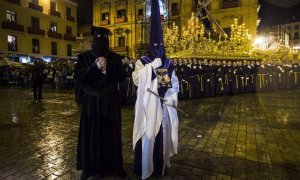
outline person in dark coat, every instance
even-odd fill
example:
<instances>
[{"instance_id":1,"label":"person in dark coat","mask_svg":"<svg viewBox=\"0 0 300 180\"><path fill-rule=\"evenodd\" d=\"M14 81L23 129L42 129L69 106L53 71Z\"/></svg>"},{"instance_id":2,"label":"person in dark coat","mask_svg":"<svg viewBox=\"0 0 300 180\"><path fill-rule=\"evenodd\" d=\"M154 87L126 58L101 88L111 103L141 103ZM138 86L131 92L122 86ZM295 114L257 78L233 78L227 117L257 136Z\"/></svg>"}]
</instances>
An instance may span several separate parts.
<instances>
[{"instance_id":1,"label":"person in dark coat","mask_svg":"<svg viewBox=\"0 0 300 180\"><path fill-rule=\"evenodd\" d=\"M222 66L220 61L217 61L215 67L215 80L216 88L215 86L216 90L215 91L217 96L222 95L224 92L224 76L225 68Z\"/></svg>"},{"instance_id":2,"label":"person in dark coat","mask_svg":"<svg viewBox=\"0 0 300 180\"><path fill-rule=\"evenodd\" d=\"M45 65L40 61L42 60L37 60L34 62L34 66L33 69L32 74L33 90L34 100L38 100L43 99L42 94L43 77L43 72L45 68Z\"/></svg>"},{"instance_id":3,"label":"person in dark coat","mask_svg":"<svg viewBox=\"0 0 300 180\"><path fill-rule=\"evenodd\" d=\"M196 58L193 58L192 64L191 64L190 81L190 98L199 98L200 96L201 90L200 73L198 61Z\"/></svg>"},{"instance_id":4,"label":"person in dark coat","mask_svg":"<svg viewBox=\"0 0 300 180\"><path fill-rule=\"evenodd\" d=\"M79 130L77 152L77 169L82 171L81 179L86 179L92 176L98 176L103 177L113 175L117 175L122 178L127 176L123 168L122 146L121 137L121 117L120 100L118 94L118 83L124 80L126 75L122 59L122 56L109 50L109 37L110 32L108 29L100 27L92 27L93 43L92 50L79 54L77 63L75 69L75 76L78 88L83 91L82 95L80 125Z\"/></svg>"}]
</instances>

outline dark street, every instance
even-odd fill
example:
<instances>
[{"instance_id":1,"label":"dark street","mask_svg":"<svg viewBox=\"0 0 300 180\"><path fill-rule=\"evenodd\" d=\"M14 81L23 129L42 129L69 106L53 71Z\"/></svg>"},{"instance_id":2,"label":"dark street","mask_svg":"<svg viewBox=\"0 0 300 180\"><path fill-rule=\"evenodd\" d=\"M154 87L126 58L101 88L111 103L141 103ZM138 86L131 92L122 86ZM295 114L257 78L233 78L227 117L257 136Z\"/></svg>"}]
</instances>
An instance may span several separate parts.
<instances>
[{"instance_id":1,"label":"dark street","mask_svg":"<svg viewBox=\"0 0 300 180\"><path fill-rule=\"evenodd\" d=\"M247 94L236 96L227 96L203 99L181 101L178 106L191 115L187 118L180 114L179 139L179 153L172 158L172 166L161 179L261 179L269 178L274 179L299 179L300 175L300 100L300 90L284 91L269 93ZM76 171L76 150L79 121L79 108L74 101L74 95L72 91L46 91L43 101L32 102L32 95L30 90L18 89L0 89L0 179L79 179L80 172ZM132 145L132 134L134 106L127 106L122 109L122 126L124 167L127 171L129 179L137 179L132 173L133 156Z\"/></svg>"}]
</instances>

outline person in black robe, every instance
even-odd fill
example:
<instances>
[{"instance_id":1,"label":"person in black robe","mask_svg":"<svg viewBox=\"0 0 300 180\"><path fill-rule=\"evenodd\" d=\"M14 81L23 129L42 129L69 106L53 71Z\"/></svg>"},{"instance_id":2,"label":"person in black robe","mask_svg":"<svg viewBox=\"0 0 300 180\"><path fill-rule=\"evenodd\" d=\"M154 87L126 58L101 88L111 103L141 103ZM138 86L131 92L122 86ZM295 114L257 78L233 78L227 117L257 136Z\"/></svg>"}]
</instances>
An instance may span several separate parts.
<instances>
[{"instance_id":1,"label":"person in black robe","mask_svg":"<svg viewBox=\"0 0 300 180\"><path fill-rule=\"evenodd\" d=\"M200 69L199 67L198 60L195 58L194 58L191 65L191 70L190 75L191 73L190 80L190 98L198 98L200 97L201 89L200 73Z\"/></svg>"},{"instance_id":2,"label":"person in black robe","mask_svg":"<svg viewBox=\"0 0 300 180\"><path fill-rule=\"evenodd\" d=\"M175 69L176 75L178 78L179 84L179 88L180 92L178 93L178 97L179 99L183 99L184 97L183 92L184 94L183 85L183 80L184 82L183 78L184 66L182 62L182 59L178 59L178 63L175 65Z\"/></svg>"},{"instance_id":3,"label":"person in black robe","mask_svg":"<svg viewBox=\"0 0 300 180\"><path fill-rule=\"evenodd\" d=\"M81 114L78 139L77 154L77 169L82 171L81 179L87 179L88 177L95 176L105 177L106 176L117 175L123 178L127 175L123 168L122 146L121 137L121 115L120 102L117 87L118 83L125 79L126 74L123 66L122 56L109 50L109 41L108 37L110 33L108 29L100 27L92 27L93 43L92 50L79 54L77 63L75 69L75 76L77 83L77 87L82 90Z\"/></svg>"},{"instance_id":4,"label":"person in black robe","mask_svg":"<svg viewBox=\"0 0 300 180\"><path fill-rule=\"evenodd\" d=\"M217 96L219 96L223 94L224 92L224 72L225 70L221 64L220 60L219 62L218 60L215 66L215 81L216 87L215 91Z\"/></svg>"},{"instance_id":5,"label":"person in black robe","mask_svg":"<svg viewBox=\"0 0 300 180\"><path fill-rule=\"evenodd\" d=\"M42 94L43 77L43 72L45 68L45 65L40 61L42 60L37 60L34 62L34 66L33 69L32 74L33 90L34 100L39 100L43 99Z\"/></svg>"},{"instance_id":6,"label":"person in black robe","mask_svg":"<svg viewBox=\"0 0 300 180\"><path fill-rule=\"evenodd\" d=\"M228 65L232 67L229 70L229 76L230 90L230 94L233 95L238 94L239 92L239 85L240 87L239 80L238 70L239 66L238 68L237 63L236 61L233 61L232 66L230 65Z\"/></svg>"}]
</instances>

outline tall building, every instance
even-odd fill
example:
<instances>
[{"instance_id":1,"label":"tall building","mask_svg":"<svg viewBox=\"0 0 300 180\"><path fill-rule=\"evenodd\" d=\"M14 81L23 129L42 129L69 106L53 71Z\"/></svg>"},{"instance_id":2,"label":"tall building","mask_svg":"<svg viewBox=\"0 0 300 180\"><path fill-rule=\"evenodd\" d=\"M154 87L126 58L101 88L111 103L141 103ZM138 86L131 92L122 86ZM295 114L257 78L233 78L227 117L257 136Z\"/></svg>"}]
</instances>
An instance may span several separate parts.
<instances>
[{"instance_id":1,"label":"tall building","mask_svg":"<svg viewBox=\"0 0 300 180\"><path fill-rule=\"evenodd\" d=\"M131 57L138 57L147 50L147 44L149 37L149 31L150 27L149 22L151 14L150 9L150 0L93 0L93 25L105 27L111 30L112 34L110 37L110 45L112 50ZM212 0L207 8L212 15L224 30L226 32L230 33L230 26L236 17L240 23L246 23L246 29L247 27L254 38L256 34L256 29L259 22L258 19L258 11L259 9L258 0ZM197 11L196 4L196 0L159 0L160 4L161 16L163 27L164 29L175 22L180 29L187 24L188 19L190 18L192 13Z\"/></svg>"},{"instance_id":2,"label":"tall building","mask_svg":"<svg viewBox=\"0 0 300 180\"><path fill-rule=\"evenodd\" d=\"M0 54L4 54L22 62L30 61L33 57L42 58L47 61L53 60L58 57L72 57L72 49L76 48L77 22L76 24L77 10L77 3L70 0L0 0L0 19L1 23L0 32Z\"/></svg>"}]
</instances>

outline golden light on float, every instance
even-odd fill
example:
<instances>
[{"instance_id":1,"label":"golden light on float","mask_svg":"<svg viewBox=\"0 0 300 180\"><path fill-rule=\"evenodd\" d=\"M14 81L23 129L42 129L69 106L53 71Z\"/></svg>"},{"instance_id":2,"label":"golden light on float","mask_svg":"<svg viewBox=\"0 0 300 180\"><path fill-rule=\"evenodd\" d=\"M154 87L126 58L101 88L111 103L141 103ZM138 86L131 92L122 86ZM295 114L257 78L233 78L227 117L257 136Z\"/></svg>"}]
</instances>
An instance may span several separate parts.
<instances>
[{"instance_id":1,"label":"golden light on float","mask_svg":"<svg viewBox=\"0 0 300 180\"><path fill-rule=\"evenodd\" d=\"M253 45L254 47L261 48L265 49L267 46L267 41L265 37L263 36L259 36L254 40Z\"/></svg>"}]
</instances>

